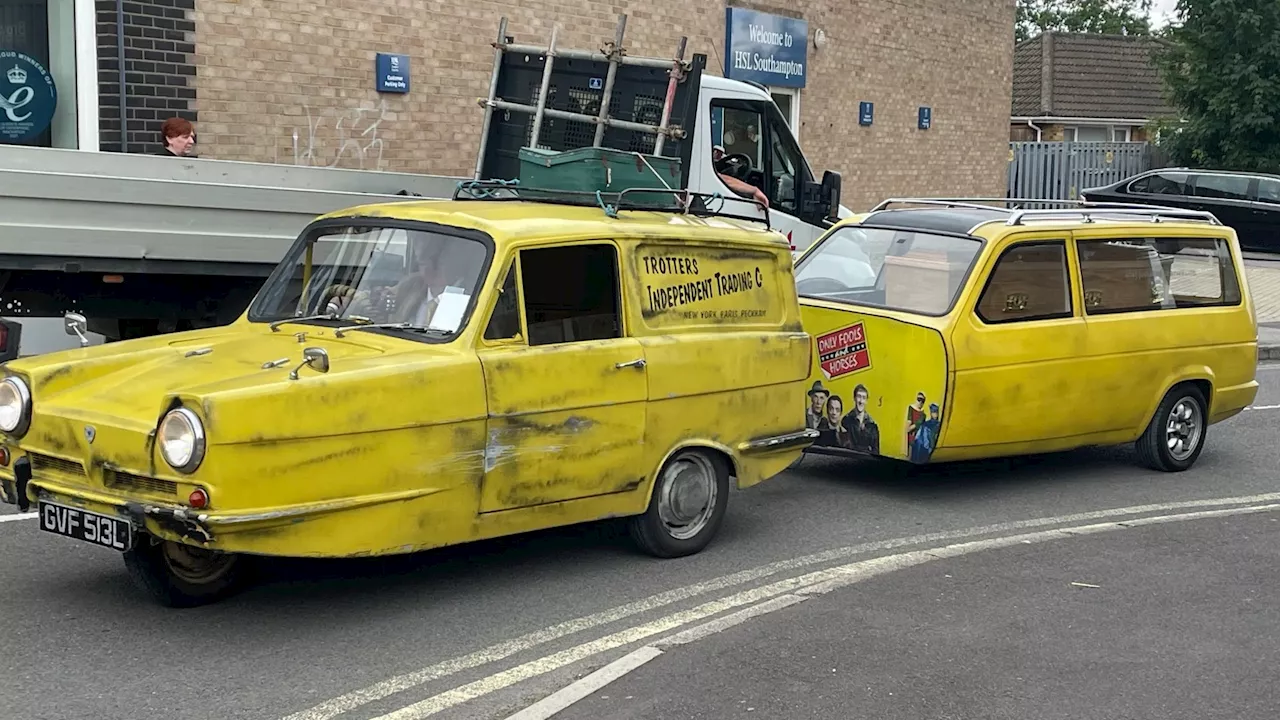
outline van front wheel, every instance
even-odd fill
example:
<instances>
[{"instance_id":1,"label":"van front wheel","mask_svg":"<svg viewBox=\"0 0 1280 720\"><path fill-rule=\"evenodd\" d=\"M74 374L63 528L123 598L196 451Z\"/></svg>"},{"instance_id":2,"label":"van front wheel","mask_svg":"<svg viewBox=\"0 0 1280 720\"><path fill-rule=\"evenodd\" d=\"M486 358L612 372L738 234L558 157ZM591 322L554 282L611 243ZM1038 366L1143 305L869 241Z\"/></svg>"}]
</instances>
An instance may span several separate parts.
<instances>
[{"instance_id":1,"label":"van front wheel","mask_svg":"<svg viewBox=\"0 0 1280 720\"><path fill-rule=\"evenodd\" d=\"M630 519L630 533L642 550L657 557L672 558L695 554L707 546L719 529L726 511L729 489L729 468L723 459L700 450L685 450L677 453L666 463L657 476L649 506L644 514Z\"/></svg>"},{"instance_id":2,"label":"van front wheel","mask_svg":"<svg viewBox=\"0 0 1280 720\"><path fill-rule=\"evenodd\" d=\"M1160 405L1146 430L1135 445L1143 464L1155 470L1166 472L1179 472L1189 469L1197 460L1204 446L1208 424L1205 398L1199 389L1192 385L1181 385L1170 391Z\"/></svg>"},{"instance_id":3,"label":"van front wheel","mask_svg":"<svg viewBox=\"0 0 1280 720\"><path fill-rule=\"evenodd\" d=\"M167 541L161 541L140 533L135 540L135 546L124 554L125 565L136 584L162 605L178 608L187 608L217 602L239 590L246 578L246 562L243 557Z\"/></svg>"}]
</instances>

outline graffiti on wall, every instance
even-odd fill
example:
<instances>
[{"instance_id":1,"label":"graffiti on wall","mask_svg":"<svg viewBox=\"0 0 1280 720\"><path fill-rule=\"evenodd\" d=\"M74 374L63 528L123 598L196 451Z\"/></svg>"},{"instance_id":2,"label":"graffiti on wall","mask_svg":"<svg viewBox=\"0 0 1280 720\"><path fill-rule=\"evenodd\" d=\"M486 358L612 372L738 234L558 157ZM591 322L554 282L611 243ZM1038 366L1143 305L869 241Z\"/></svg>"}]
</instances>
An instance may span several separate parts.
<instances>
[{"instance_id":1,"label":"graffiti on wall","mask_svg":"<svg viewBox=\"0 0 1280 720\"><path fill-rule=\"evenodd\" d=\"M383 99L374 107L315 109L308 105L303 106L306 128L293 127L291 139L294 165L336 168L340 167L376 170L383 169L384 140L379 135L379 129L389 113Z\"/></svg>"}]
</instances>

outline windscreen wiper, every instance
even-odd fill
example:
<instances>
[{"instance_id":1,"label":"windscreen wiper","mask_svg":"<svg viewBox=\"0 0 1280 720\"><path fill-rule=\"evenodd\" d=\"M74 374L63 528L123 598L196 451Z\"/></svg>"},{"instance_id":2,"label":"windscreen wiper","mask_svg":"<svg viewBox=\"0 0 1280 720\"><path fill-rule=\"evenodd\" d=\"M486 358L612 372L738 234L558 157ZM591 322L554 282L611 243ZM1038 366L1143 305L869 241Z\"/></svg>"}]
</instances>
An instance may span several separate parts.
<instances>
[{"instance_id":1,"label":"windscreen wiper","mask_svg":"<svg viewBox=\"0 0 1280 720\"><path fill-rule=\"evenodd\" d=\"M272 332L277 332L281 325L292 323L298 323L317 320L339 320L337 314L331 313L297 317L292 317L279 320L270 323L269 327Z\"/></svg>"}]
</instances>

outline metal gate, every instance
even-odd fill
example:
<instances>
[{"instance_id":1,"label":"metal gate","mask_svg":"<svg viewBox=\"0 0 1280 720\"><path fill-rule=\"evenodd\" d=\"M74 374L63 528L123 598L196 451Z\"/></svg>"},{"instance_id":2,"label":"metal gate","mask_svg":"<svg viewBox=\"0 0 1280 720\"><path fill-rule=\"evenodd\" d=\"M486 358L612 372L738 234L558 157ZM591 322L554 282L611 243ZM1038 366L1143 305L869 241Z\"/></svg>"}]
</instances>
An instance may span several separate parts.
<instances>
[{"instance_id":1,"label":"metal gate","mask_svg":"<svg viewBox=\"0 0 1280 720\"><path fill-rule=\"evenodd\" d=\"M1076 200L1082 190L1123 180L1150 168L1150 150L1147 143L1067 142L1014 142L1010 144L1008 174L1007 197L1053 200Z\"/></svg>"}]
</instances>

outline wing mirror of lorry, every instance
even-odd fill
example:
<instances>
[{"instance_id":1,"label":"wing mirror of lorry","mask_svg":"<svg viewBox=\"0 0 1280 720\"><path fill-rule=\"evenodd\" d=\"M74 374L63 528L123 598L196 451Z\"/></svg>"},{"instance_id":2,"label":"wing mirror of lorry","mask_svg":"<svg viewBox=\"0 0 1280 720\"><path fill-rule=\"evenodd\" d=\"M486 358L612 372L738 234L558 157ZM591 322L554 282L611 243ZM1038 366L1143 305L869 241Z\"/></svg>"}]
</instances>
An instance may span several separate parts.
<instances>
[{"instance_id":1,"label":"wing mirror of lorry","mask_svg":"<svg viewBox=\"0 0 1280 720\"><path fill-rule=\"evenodd\" d=\"M841 174L833 171L825 171L822 183L810 182L804 184L801 204L803 219L814 224L821 224L837 221L839 214L841 187Z\"/></svg>"},{"instance_id":2,"label":"wing mirror of lorry","mask_svg":"<svg viewBox=\"0 0 1280 720\"><path fill-rule=\"evenodd\" d=\"M67 335L76 335L80 342L81 347L86 347L91 343L86 334L87 328L87 319L83 315L76 313L67 313L64 317L64 329Z\"/></svg>"},{"instance_id":3,"label":"wing mirror of lorry","mask_svg":"<svg viewBox=\"0 0 1280 720\"><path fill-rule=\"evenodd\" d=\"M841 196L842 178L841 173L829 170L824 172L821 188L822 201L824 213L823 218L833 223L839 219L839 211L841 203Z\"/></svg>"}]
</instances>

